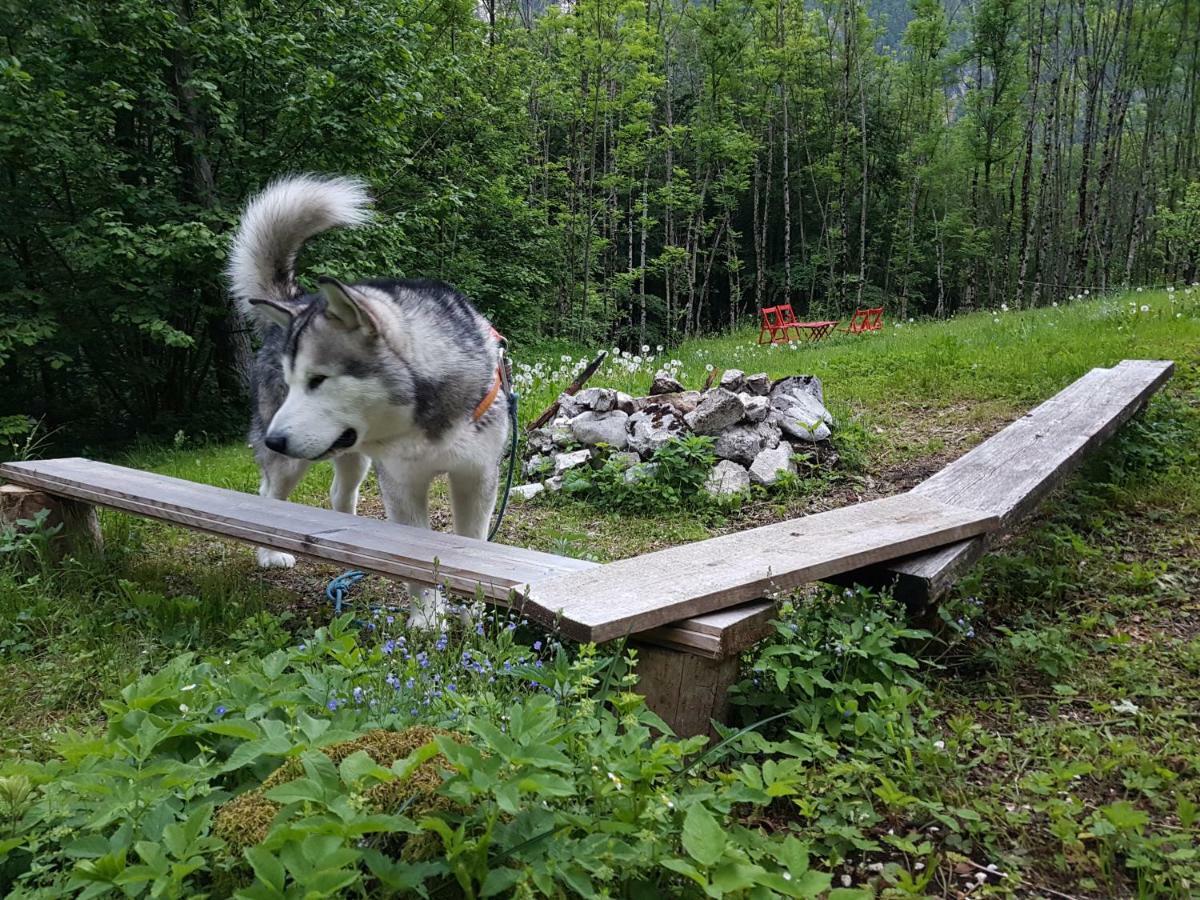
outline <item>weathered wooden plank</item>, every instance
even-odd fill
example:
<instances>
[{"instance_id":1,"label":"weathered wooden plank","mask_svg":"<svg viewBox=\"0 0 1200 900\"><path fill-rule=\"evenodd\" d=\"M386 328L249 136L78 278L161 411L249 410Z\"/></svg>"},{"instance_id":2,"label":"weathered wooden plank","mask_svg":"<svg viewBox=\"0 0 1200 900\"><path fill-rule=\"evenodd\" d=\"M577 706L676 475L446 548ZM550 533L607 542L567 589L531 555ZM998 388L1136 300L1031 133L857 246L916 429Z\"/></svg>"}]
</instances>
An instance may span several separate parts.
<instances>
[{"instance_id":1,"label":"weathered wooden plank","mask_svg":"<svg viewBox=\"0 0 1200 900\"><path fill-rule=\"evenodd\" d=\"M947 490L936 498L998 514L1004 524L1011 524L1029 511L1070 474L1086 454L1110 437L1142 407L1172 375L1173 363L1165 361L1126 360L1109 369L1094 369L915 489L920 494L931 482ZM838 584L862 584L893 589L897 597L919 605L945 592L969 566L978 560L998 531L909 557L832 576L828 579ZM761 601L653 629L640 638L714 657L740 652L760 640L775 609L772 603ZM1005 441L1007 452L986 446L993 441ZM1053 429L1060 433L1056 443L1044 439ZM711 618L711 630L695 624Z\"/></svg>"},{"instance_id":2,"label":"weathered wooden plank","mask_svg":"<svg viewBox=\"0 0 1200 900\"><path fill-rule=\"evenodd\" d=\"M685 619L639 633L639 641L677 649L711 658L722 658L739 652L763 639L772 632L771 621L775 617L776 605L774 601L761 600Z\"/></svg>"},{"instance_id":3,"label":"weathered wooden plank","mask_svg":"<svg viewBox=\"0 0 1200 900\"><path fill-rule=\"evenodd\" d=\"M931 499L905 494L675 547L534 583L525 599L527 613L555 623L573 639L602 641L644 631L670 622L737 605L835 574L981 534L997 524L993 515L953 507Z\"/></svg>"},{"instance_id":4,"label":"weathered wooden plank","mask_svg":"<svg viewBox=\"0 0 1200 900\"><path fill-rule=\"evenodd\" d=\"M1171 361L1125 360L1110 369L1095 369L913 489L917 493L954 504L997 514L1005 530L1025 515L1081 464L1084 457L1131 419L1170 378L1175 367ZM865 583L893 584L896 595L911 603L925 603L941 594L986 551L998 532L838 578L839 584L854 578Z\"/></svg>"},{"instance_id":5,"label":"weathered wooden plank","mask_svg":"<svg viewBox=\"0 0 1200 900\"><path fill-rule=\"evenodd\" d=\"M54 494L170 522L206 532L424 584L448 584L453 589L472 593L479 585L491 599L507 600L510 593L542 578L594 567L594 563L413 527L361 518L335 511L261 497L84 459L62 459L0 465L0 477Z\"/></svg>"}]
</instances>

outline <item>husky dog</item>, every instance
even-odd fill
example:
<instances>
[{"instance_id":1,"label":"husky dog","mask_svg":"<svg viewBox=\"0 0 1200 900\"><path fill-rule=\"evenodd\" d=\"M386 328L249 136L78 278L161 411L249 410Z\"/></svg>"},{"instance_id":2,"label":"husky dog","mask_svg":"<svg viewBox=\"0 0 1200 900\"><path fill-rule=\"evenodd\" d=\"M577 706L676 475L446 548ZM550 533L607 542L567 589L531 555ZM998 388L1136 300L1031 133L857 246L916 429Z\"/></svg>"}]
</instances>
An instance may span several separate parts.
<instances>
[{"instance_id":1,"label":"husky dog","mask_svg":"<svg viewBox=\"0 0 1200 900\"><path fill-rule=\"evenodd\" d=\"M428 491L434 477L448 473L455 532L484 540L496 500L499 464L509 436L507 397L498 388L499 347L496 332L463 295L445 283L422 280L374 279L345 284L332 278L319 278L317 293L306 293L295 280L295 259L304 241L335 226L355 226L368 221L370 200L363 183L353 179L304 176L276 180L248 203L232 243L227 272L233 294L243 312L259 326L263 344L253 365L251 441L261 472L261 495L286 500L313 462L330 459L335 467L330 502L337 511L355 514L361 482L374 463L388 519L408 525L429 528ZM413 599L409 622L418 627L435 627L443 612L437 591L409 588ZM262 567L292 567L293 555L259 547L257 560Z\"/></svg>"}]
</instances>

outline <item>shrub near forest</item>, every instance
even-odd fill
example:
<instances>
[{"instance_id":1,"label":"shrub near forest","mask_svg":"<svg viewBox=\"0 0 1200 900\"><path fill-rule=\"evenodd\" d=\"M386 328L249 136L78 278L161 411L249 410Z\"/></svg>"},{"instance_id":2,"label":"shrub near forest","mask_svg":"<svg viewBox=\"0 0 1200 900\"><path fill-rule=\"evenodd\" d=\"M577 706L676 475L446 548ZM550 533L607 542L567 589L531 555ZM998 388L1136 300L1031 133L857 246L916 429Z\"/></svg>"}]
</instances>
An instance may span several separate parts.
<instances>
[{"instance_id":1,"label":"shrub near forest","mask_svg":"<svg viewBox=\"0 0 1200 900\"><path fill-rule=\"evenodd\" d=\"M0 780L1 877L11 896L188 896L200 892L258 898L335 896L347 893L485 896L538 893L595 896L611 890L719 896L771 892L782 897L816 897L830 887L831 875L810 869L805 843L740 825L734 811L768 804L795 791L781 769L745 763L717 780L705 777L710 761L699 754L705 739L652 738L661 721L648 712L618 660L524 647L512 641L514 620L491 622L484 635L441 636L420 650L370 628L362 639L349 617L317 631L310 642L264 654L252 646L221 660L185 654L103 703L108 721L105 736L64 738L51 761L8 763ZM443 723L437 728L414 724L414 715Z\"/></svg>"}]
</instances>

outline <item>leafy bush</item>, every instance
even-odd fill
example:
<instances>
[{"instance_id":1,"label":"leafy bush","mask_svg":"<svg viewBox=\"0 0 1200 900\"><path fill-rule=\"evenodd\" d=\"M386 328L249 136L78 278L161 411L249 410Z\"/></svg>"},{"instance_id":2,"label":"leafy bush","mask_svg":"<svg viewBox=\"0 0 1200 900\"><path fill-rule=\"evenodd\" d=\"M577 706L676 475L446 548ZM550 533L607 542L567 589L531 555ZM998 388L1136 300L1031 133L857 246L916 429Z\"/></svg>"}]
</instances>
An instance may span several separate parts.
<instances>
[{"instance_id":1,"label":"leafy bush","mask_svg":"<svg viewBox=\"0 0 1200 900\"><path fill-rule=\"evenodd\" d=\"M105 702L106 735L64 738L49 761L12 761L0 768L0 881L11 896L194 895L258 898L325 897L356 890L374 895L456 893L465 896L655 892L677 897L772 891L788 897L816 897L831 886L830 875L809 870L807 846L793 837L776 837L738 823L734 808L789 795L790 785L748 763L718 780L696 777L703 740L653 736L666 728L632 691L633 677L616 674L630 661L602 660L587 646L573 658L538 641L528 648L514 641L521 624L511 617L456 636L433 635L430 647L389 630L388 614L380 611L360 636L347 616L302 644L263 655L251 648L212 660L185 653Z\"/></svg>"},{"instance_id":2,"label":"leafy bush","mask_svg":"<svg viewBox=\"0 0 1200 900\"><path fill-rule=\"evenodd\" d=\"M621 456L611 456L597 469L582 467L568 470L564 477L563 490L568 494L617 511L647 513L676 511L681 508L700 509L715 506L718 501L702 489L715 461L712 438L694 434L672 439L658 448L649 462L631 465Z\"/></svg>"}]
</instances>

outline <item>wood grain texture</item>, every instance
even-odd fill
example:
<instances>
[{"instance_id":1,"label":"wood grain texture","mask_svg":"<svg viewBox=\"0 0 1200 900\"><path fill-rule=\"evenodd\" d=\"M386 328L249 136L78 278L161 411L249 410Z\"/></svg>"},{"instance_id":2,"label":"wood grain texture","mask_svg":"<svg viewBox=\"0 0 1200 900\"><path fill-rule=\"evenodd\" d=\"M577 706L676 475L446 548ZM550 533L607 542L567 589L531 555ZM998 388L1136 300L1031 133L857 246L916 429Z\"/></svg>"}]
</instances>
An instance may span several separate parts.
<instances>
[{"instance_id":1,"label":"wood grain texture","mask_svg":"<svg viewBox=\"0 0 1200 900\"><path fill-rule=\"evenodd\" d=\"M736 656L711 659L667 648L634 642L638 655L636 670L639 678L637 690L645 696L647 707L665 721L678 736L710 735L716 737L711 720L724 721L728 710L727 693L737 676L738 660Z\"/></svg>"},{"instance_id":2,"label":"wood grain texture","mask_svg":"<svg viewBox=\"0 0 1200 900\"><path fill-rule=\"evenodd\" d=\"M490 599L507 601L513 589L519 591L534 580L595 567L594 563L429 530L363 518L319 508L257 496L84 459L61 459L0 465L0 477L62 497L93 503L226 537L359 568L422 584L447 584L454 590L471 593L479 586Z\"/></svg>"},{"instance_id":3,"label":"wood grain texture","mask_svg":"<svg viewBox=\"0 0 1200 900\"><path fill-rule=\"evenodd\" d=\"M1174 373L1172 361L1126 360L1109 369L1093 369L1071 385L914 488L912 492L962 506L996 514L1006 532L1078 468L1084 457L1105 441L1140 410ZM944 592L960 574L981 557L999 532L888 563L862 575L871 582L894 582L897 595L911 604L926 602Z\"/></svg>"},{"instance_id":4,"label":"wood grain texture","mask_svg":"<svg viewBox=\"0 0 1200 900\"><path fill-rule=\"evenodd\" d=\"M903 494L668 549L533 583L525 599L525 613L556 625L572 639L599 642L637 633L675 621L746 603L831 575L981 534L997 525L995 516L951 506L925 497Z\"/></svg>"}]
</instances>

